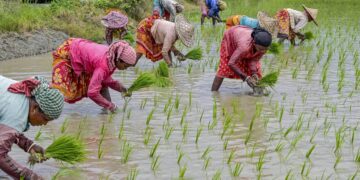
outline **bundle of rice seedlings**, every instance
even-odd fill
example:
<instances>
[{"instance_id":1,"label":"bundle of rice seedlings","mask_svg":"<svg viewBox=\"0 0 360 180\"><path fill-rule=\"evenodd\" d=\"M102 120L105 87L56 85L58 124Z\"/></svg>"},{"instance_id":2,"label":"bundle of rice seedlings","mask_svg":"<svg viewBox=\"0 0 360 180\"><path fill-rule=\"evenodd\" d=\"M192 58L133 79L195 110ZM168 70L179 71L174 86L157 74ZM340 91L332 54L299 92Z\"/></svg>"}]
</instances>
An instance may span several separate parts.
<instances>
[{"instance_id":1,"label":"bundle of rice seedlings","mask_svg":"<svg viewBox=\"0 0 360 180\"><path fill-rule=\"evenodd\" d=\"M153 74L149 73L141 73L129 88L128 91L128 93L131 93L138 90L142 88L148 87L152 85L156 82L155 76Z\"/></svg>"},{"instance_id":2,"label":"bundle of rice seedlings","mask_svg":"<svg viewBox=\"0 0 360 180\"><path fill-rule=\"evenodd\" d=\"M270 73L265 76L260 80L258 82L258 86L263 87L273 87L276 83L278 79L279 72L272 72Z\"/></svg>"},{"instance_id":3,"label":"bundle of rice seedlings","mask_svg":"<svg viewBox=\"0 0 360 180\"><path fill-rule=\"evenodd\" d=\"M52 158L56 160L72 164L83 162L86 158L86 155L85 146L83 142L75 137L67 135L62 135L53 141L53 143L46 148L44 156L40 154L36 154L31 156L29 160L30 165L33 165L38 162L42 162L42 160L46 160L47 159Z\"/></svg>"},{"instance_id":4,"label":"bundle of rice seedlings","mask_svg":"<svg viewBox=\"0 0 360 180\"><path fill-rule=\"evenodd\" d=\"M171 85L172 83L169 77L169 70L168 66L164 61L160 62L158 68L156 70L156 80L155 85L158 87L167 87Z\"/></svg>"},{"instance_id":5,"label":"bundle of rice seedlings","mask_svg":"<svg viewBox=\"0 0 360 180\"><path fill-rule=\"evenodd\" d=\"M280 49L281 45L278 43L271 43L270 47L269 47L268 51L273 54L279 54L280 53Z\"/></svg>"},{"instance_id":6,"label":"bundle of rice seedlings","mask_svg":"<svg viewBox=\"0 0 360 180\"><path fill-rule=\"evenodd\" d=\"M169 69L167 64L163 61L161 63L160 61L158 68L156 70L157 75L161 77L169 77Z\"/></svg>"},{"instance_id":7,"label":"bundle of rice seedlings","mask_svg":"<svg viewBox=\"0 0 360 180\"><path fill-rule=\"evenodd\" d=\"M124 40L130 43L131 44L135 42L135 39L133 35L132 34L128 32L123 38L123 40Z\"/></svg>"},{"instance_id":8,"label":"bundle of rice seedlings","mask_svg":"<svg viewBox=\"0 0 360 180\"><path fill-rule=\"evenodd\" d=\"M305 32L304 35L306 40L310 40L314 38L314 36L312 32L308 31L309 32Z\"/></svg>"},{"instance_id":9,"label":"bundle of rice seedlings","mask_svg":"<svg viewBox=\"0 0 360 180\"><path fill-rule=\"evenodd\" d=\"M196 47L198 48L195 48L188 52L185 56L186 59L197 60L201 60L202 56L202 51L201 47Z\"/></svg>"}]
</instances>

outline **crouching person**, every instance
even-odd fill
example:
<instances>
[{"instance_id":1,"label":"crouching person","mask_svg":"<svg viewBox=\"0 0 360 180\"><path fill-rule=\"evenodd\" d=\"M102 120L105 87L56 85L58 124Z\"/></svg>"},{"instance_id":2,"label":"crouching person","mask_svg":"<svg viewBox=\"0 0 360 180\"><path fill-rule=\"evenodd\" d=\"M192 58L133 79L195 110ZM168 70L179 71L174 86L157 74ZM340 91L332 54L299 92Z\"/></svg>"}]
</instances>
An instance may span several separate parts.
<instances>
[{"instance_id":1,"label":"crouching person","mask_svg":"<svg viewBox=\"0 0 360 180\"><path fill-rule=\"evenodd\" d=\"M18 179L22 178L26 180L41 179L43 178L41 177L31 170L15 162L8 154L11 150L12 145L16 144L26 152L32 154L37 153L44 154L44 149L22 134L29 129L30 125L35 126L45 125L50 121L58 118L62 112L64 101L62 94L58 90L50 88L48 83L43 77L36 77L19 82L0 75L0 169L13 178Z\"/></svg>"}]
</instances>

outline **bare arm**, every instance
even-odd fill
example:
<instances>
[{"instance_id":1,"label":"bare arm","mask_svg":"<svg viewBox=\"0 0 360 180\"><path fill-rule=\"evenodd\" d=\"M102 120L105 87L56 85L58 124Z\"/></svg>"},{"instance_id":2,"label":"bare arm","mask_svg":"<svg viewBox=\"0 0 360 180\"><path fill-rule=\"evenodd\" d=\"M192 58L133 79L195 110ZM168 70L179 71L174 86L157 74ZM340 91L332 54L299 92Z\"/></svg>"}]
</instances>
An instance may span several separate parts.
<instances>
[{"instance_id":1,"label":"bare arm","mask_svg":"<svg viewBox=\"0 0 360 180\"><path fill-rule=\"evenodd\" d=\"M242 80L245 80L247 76L244 72L242 72L240 68L236 66L236 63L239 59L240 61L242 51L241 49L237 49L237 51L236 49L232 55L231 55L228 65L232 71L233 70L238 76L240 76Z\"/></svg>"}]
</instances>

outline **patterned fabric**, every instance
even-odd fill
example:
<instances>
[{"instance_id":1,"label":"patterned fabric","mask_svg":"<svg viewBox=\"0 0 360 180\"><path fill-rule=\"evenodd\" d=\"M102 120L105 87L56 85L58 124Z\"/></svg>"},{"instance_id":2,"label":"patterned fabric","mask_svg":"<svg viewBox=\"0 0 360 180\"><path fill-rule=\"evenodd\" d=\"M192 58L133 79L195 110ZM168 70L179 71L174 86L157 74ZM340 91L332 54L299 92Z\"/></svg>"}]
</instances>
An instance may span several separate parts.
<instances>
[{"instance_id":1,"label":"patterned fabric","mask_svg":"<svg viewBox=\"0 0 360 180\"><path fill-rule=\"evenodd\" d=\"M136 53L134 49L125 41L119 41L110 45L108 53L109 64L108 65L110 68L111 69L115 68L116 64L117 61L121 60L128 64L133 65L135 64L136 60ZM117 58L117 59L114 58L118 57Z\"/></svg>"},{"instance_id":2,"label":"patterned fabric","mask_svg":"<svg viewBox=\"0 0 360 180\"><path fill-rule=\"evenodd\" d=\"M13 160L8 154L11 150L13 144L16 144L26 152L27 152L32 145L33 145L33 141L32 141L16 130L8 126L1 124L0 125L0 169L6 173L10 176L15 179L20 179L20 176L23 176L25 180L26 179L38 179L36 178L40 177L31 170L21 165Z\"/></svg>"},{"instance_id":3,"label":"patterned fabric","mask_svg":"<svg viewBox=\"0 0 360 180\"><path fill-rule=\"evenodd\" d=\"M295 38L295 34L292 30L291 28L290 17L289 12L285 9L281 9L283 10L278 11L275 17L277 19L279 27L279 35L289 39L290 40Z\"/></svg>"},{"instance_id":4,"label":"patterned fabric","mask_svg":"<svg viewBox=\"0 0 360 180\"><path fill-rule=\"evenodd\" d=\"M163 58L162 53L162 49L163 45L161 44L156 44L155 40L152 36L151 32L151 28L153 25L155 20L160 18L159 16L153 15L141 21L138 26L137 30L136 51L138 53L144 54L147 58L154 62L155 62L162 59Z\"/></svg>"},{"instance_id":5,"label":"patterned fabric","mask_svg":"<svg viewBox=\"0 0 360 180\"><path fill-rule=\"evenodd\" d=\"M240 20L242 17L242 15L235 15L228 17L226 20L226 30L232 27L240 24Z\"/></svg>"},{"instance_id":6,"label":"patterned fabric","mask_svg":"<svg viewBox=\"0 0 360 180\"><path fill-rule=\"evenodd\" d=\"M78 77L75 73L72 67L70 59L70 52L69 54L70 49L69 47L73 39L69 39L62 44L53 54L53 63L52 68L53 66L52 79L52 86L60 91L64 96L66 102L70 103L74 103L80 100L84 97L87 97L87 93L88 87L91 77L90 75L83 73Z\"/></svg>"},{"instance_id":7,"label":"patterned fabric","mask_svg":"<svg viewBox=\"0 0 360 180\"><path fill-rule=\"evenodd\" d=\"M253 41L251 35L252 29L248 27L242 26L238 26L231 28L225 32L224 37L221 43L220 52L220 62L217 74L218 77L236 79L241 79L228 65L231 57L236 53L239 53L240 57L236 62L236 66L243 72L248 76L250 76L255 73L261 78L262 76L260 58L265 54L257 52L255 54L253 51Z\"/></svg>"},{"instance_id":8,"label":"patterned fabric","mask_svg":"<svg viewBox=\"0 0 360 180\"><path fill-rule=\"evenodd\" d=\"M102 18L101 22L105 27L115 29L122 28L126 26L128 22L128 17L124 15L117 11L112 11Z\"/></svg>"},{"instance_id":9,"label":"patterned fabric","mask_svg":"<svg viewBox=\"0 0 360 180\"><path fill-rule=\"evenodd\" d=\"M8 89L11 92L20 94L24 94L28 97L33 96L38 104L39 104L40 108L44 113L46 115L52 120L57 119L60 115L61 114L64 102L64 99L61 93L56 89L51 88L50 89L49 84L45 78L41 77L35 77L35 79L33 78L17 83L12 84ZM29 92L30 90L31 94L30 96Z\"/></svg>"}]
</instances>

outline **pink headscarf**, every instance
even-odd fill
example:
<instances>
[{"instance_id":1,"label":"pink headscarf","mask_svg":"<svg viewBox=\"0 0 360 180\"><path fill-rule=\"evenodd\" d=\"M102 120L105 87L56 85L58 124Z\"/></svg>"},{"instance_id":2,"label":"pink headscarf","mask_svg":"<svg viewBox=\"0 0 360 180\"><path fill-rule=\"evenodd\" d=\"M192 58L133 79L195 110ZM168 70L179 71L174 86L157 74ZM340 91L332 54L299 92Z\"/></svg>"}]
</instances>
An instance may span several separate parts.
<instances>
[{"instance_id":1,"label":"pink headscarf","mask_svg":"<svg viewBox=\"0 0 360 180\"><path fill-rule=\"evenodd\" d=\"M110 69L112 69L116 68L116 62L120 60L121 60L128 64L133 65L135 64L136 60L136 53L134 49L125 41L119 41L111 44L108 51L108 65Z\"/></svg>"}]
</instances>

